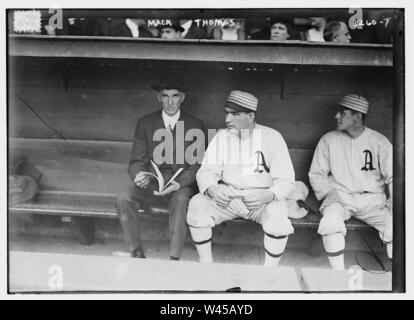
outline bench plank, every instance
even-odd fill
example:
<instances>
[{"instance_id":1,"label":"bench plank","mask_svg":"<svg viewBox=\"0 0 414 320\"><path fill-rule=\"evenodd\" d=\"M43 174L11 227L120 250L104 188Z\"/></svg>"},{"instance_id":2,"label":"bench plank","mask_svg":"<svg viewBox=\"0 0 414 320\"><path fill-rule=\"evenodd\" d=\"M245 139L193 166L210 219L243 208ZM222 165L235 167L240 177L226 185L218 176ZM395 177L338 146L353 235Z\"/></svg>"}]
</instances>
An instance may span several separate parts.
<instances>
[{"instance_id":1,"label":"bench plank","mask_svg":"<svg viewBox=\"0 0 414 320\"><path fill-rule=\"evenodd\" d=\"M117 193L132 184L127 173L127 162L131 146L131 142L79 140L71 140L65 141L58 139L42 139L12 138L9 143L12 148L12 155L22 154L43 173L40 183L40 193L30 202L9 207L9 212L68 216L116 218L115 199ZM291 148L289 151L294 165L297 178L307 182L307 175L312 157L314 151L306 149ZM293 225L300 228L317 228L320 218L319 214L310 214L303 219L292 219ZM141 210L142 216L155 217L169 214L166 207L153 207L146 210ZM347 224L348 229L366 228L368 226L359 220L351 219ZM311 192L307 202L316 212L319 208L319 204Z\"/></svg>"},{"instance_id":2,"label":"bench plank","mask_svg":"<svg viewBox=\"0 0 414 320\"><path fill-rule=\"evenodd\" d=\"M54 191L41 191L31 202L15 205L9 208L9 212L14 213L26 213L52 215L89 217L104 218L117 218L115 203L115 194L111 194L75 193ZM319 224L320 218L320 214L309 213L304 219L291 219L292 223L295 228L317 228ZM168 217L168 209L163 206L153 206L144 210L139 210L139 214L143 217L157 219L164 219ZM353 218L346 222L347 228L351 230L369 228L369 226L359 220ZM241 222L245 220L235 220L233 221ZM316 208L312 204L311 207Z\"/></svg>"}]
</instances>

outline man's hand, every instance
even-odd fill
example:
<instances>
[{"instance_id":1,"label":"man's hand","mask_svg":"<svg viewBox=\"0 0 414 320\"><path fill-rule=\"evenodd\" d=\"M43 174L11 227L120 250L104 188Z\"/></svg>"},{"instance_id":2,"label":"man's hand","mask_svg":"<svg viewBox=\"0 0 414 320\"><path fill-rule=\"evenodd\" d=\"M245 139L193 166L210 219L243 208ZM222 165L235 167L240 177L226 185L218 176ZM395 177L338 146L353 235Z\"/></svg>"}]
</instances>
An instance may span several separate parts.
<instances>
[{"instance_id":1,"label":"man's hand","mask_svg":"<svg viewBox=\"0 0 414 320\"><path fill-rule=\"evenodd\" d=\"M164 196L172 192L176 191L180 189L180 184L178 182L174 181L172 181L170 185L165 189L163 191L159 192L155 190L154 191L154 195L159 196Z\"/></svg>"},{"instance_id":2,"label":"man's hand","mask_svg":"<svg viewBox=\"0 0 414 320\"><path fill-rule=\"evenodd\" d=\"M230 196L230 192L229 188L223 185L218 185L214 186L210 186L207 190L207 194L212 197L217 205L221 208L226 208L229 204L231 200Z\"/></svg>"},{"instance_id":3,"label":"man's hand","mask_svg":"<svg viewBox=\"0 0 414 320\"><path fill-rule=\"evenodd\" d=\"M152 178L148 175L143 173L144 172L139 172L135 177L134 182L136 185L138 187L146 189L149 186L150 182L150 178Z\"/></svg>"},{"instance_id":4,"label":"man's hand","mask_svg":"<svg viewBox=\"0 0 414 320\"><path fill-rule=\"evenodd\" d=\"M248 209L251 211L257 210L263 206L264 205L272 201L275 197L273 192L266 190L262 190L258 191L253 191L249 193L244 197L243 201Z\"/></svg>"}]
</instances>

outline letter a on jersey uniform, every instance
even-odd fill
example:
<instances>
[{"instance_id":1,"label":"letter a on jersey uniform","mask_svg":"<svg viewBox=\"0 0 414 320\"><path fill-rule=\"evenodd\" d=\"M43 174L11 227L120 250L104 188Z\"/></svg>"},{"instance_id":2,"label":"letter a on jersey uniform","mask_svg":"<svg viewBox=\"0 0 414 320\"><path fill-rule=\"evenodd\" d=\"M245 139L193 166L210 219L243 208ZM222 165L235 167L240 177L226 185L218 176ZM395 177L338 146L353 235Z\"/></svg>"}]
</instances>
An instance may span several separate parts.
<instances>
[{"instance_id":1,"label":"letter a on jersey uniform","mask_svg":"<svg viewBox=\"0 0 414 320\"><path fill-rule=\"evenodd\" d=\"M363 153L365 153L365 163L361 170L365 171L369 171L376 170L373 166L372 161L373 163L373 156L371 151L369 150L364 150Z\"/></svg>"}]
</instances>

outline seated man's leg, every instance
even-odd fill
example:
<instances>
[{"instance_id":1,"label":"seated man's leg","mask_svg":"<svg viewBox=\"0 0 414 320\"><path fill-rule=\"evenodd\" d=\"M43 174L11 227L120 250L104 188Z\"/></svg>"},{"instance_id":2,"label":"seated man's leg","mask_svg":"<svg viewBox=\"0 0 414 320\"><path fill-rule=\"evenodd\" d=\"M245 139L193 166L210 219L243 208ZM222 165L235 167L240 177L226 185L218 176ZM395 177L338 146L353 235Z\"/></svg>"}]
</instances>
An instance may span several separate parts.
<instances>
[{"instance_id":1,"label":"seated man's leg","mask_svg":"<svg viewBox=\"0 0 414 320\"><path fill-rule=\"evenodd\" d=\"M190 187L183 187L175 192L172 196L170 200L168 205L170 214L169 215L170 248L170 257L174 260L178 260L181 256L182 250L184 246L187 234L187 225L186 220L187 214L188 204L191 198L195 194L194 188Z\"/></svg>"},{"instance_id":2,"label":"seated man's leg","mask_svg":"<svg viewBox=\"0 0 414 320\"><path fill-rule=\"evenodd\" d=\"M288 236L294 232L293 227L288 217L287 201L281 200L283 201L272 201L265 206L262 214L258 222L261 223L264 232L265 266L277 266L284 252L288 240Z\"/></svg>"},{"instance_id":3,"label":"seated man's leg","mask_svg":"<svg viewBox=\"0 0 414 320\"><path fill-rule=\"evenodd\" d=\"M392 213L390 209L386 207L379 207L378 209L367 212L358 213L355 217L363 221L378 230L380 238L386 245L387 250L387 254L390 259L392 259L392 252L393 230L393 224Z\"/></svg>"},{"instance_id":4,"label":"seated man's leg","mask_svg":"<svg viewBox=\"0 0 414 320\"><path fill-rule=\"evenodd\" d=\"M203 210L205 209L208 200L203 196L201 194L197 194L190 200L187 217L187 223L188 223L193 241L195 244L199 257L200 262L208 263L213 261L211 246L212 234L212 226L208 216L203 214Z\"/></svg>"},{"instance_id":5,"label":"seated man's leg","mask_svg":"<svg viewBox=\"0 0 414 320\"><path fill-rule=\"evenodd\" d=\"M329 259L329 261L333 269L340 270L345 270L344 261L345 237L346 233L346 227L344 221L348 219L345 210L341 204L337 203L334 203L320 210L323 216L319 223L318 233L322 235L324 247Z\"/></svg>"},{"instance_id":6,"label":"seated man's leg","mask_svg":"<svg viewBox=\"0 0 414 320\"><path fill-rule=\"evenodd\" d=\"M117 195L116 202L117 213L122 227L125 241L132 256L136 256L145 258L144 252L142 248L140 228L140 221L137 210L141 208L141 204L145 196L145 190L134 186L132 186Z\"/></svg>"},{"instance_id":7,"label":"seated man's leg","mask_svg":"<svg viewBox=\"0 0 414 320\"><path fill-rule=\"evenodd\" d=\"M200 194L196 194L190 201L188 209L187 220L193 241L195 243L197 251L199 255L200 262L213 262L211 247L212 233L212 227L224 221L230 220L235 218L234 214L230 213L223 209L218 208L214 201Z\"/></svg>"}]
</instances>

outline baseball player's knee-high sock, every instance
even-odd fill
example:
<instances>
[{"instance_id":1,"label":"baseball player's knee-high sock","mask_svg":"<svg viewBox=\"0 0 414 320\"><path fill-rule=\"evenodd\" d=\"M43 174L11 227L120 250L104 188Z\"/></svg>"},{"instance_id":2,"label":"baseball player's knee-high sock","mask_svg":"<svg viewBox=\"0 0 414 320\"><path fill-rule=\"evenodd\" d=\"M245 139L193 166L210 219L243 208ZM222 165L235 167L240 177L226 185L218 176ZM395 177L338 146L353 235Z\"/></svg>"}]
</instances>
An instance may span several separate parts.
<instances>
[{"instance_id":1,"label":"baseball player's knee-high sock","mask_svg":"<svg viewBox=\"0 0 414 320\"><path fill-rule=\"evenodd\" d=\"M212 229L211 227L203 228L199 228L191 227L190 225L190 231L198 253L199 255L199 261L201 262L208 263L213 262L212 252L211 247Z\"/></svg>"},{"instance_id":2,"label":"baseball player's knee-high sock","mask_svg":"<svg viewBox=\"0 0 414 320\"><path fill-rule=\"evenodd\" d=\"M390 260L391 259L393 258L393 244L391 243L387 243L386 245L387 253L388 256Z\"/></svg>"},{"instance_id":3,"label":"baseball player's knee-high sock","mask_svg":"<svg viewBox=\"0 0 414 320\"><path fill-rule=\"evenodd\" d=\"M265 233L264 237L265 259L264 265L267 266L277 266L279 263L280 259L283 254L288 240L287 236L276 237Z\"/></svg>"},{"instance_id":4,"label":"baseball player's knee-high sock","mask_svg":"<svg viewBox=\"0 0 414 320\"><path fill-rule=\"evenodd\" d=\"M345 270L344 261L344 254L343 254L345 247L345 238L342 233L336 233L332 234L323 236L323 243L329 259L332 268L338 270Z\"/></svg>"}]
</instances>

